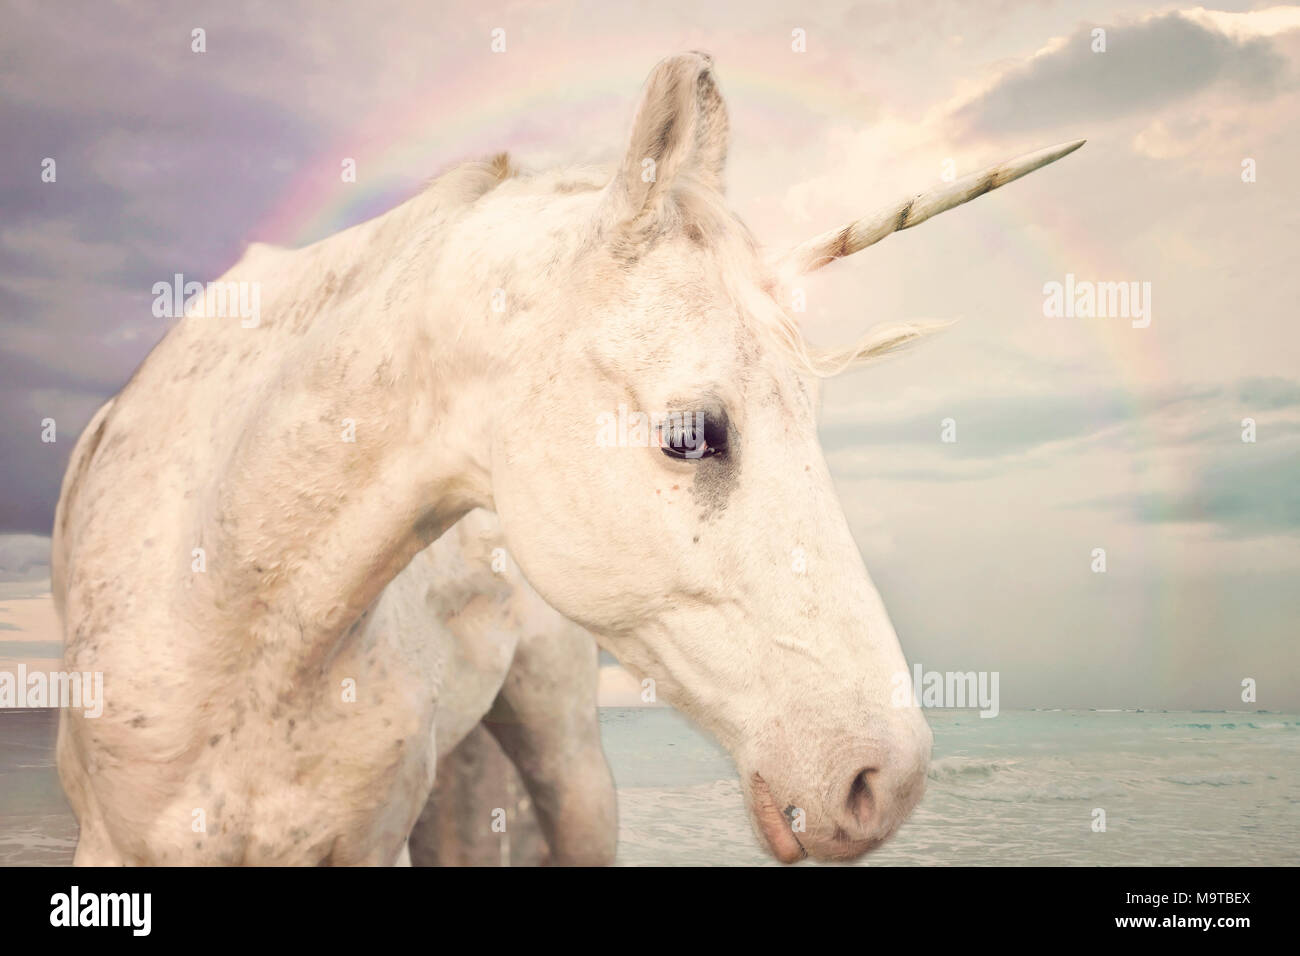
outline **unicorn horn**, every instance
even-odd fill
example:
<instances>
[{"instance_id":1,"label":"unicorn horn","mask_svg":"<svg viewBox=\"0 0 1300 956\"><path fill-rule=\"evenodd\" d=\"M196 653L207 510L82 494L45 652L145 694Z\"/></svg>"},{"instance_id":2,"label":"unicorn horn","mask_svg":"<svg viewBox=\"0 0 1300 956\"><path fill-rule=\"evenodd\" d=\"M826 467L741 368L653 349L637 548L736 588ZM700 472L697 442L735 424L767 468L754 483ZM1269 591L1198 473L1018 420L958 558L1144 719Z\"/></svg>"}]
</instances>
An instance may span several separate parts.
<instances>
[{"instance_id":1,"label":"unicorn horn","mask_svg":"<svg viewBox=\"0 0 1300 956\"><path fill-rule=\"evenodd\" d=\"M857 220L843 228L822 234L793 248L779 259L778 268L784 275L797 275L814 271L834 260L857 252L879 241L892 233L915 226L938 214L958 206L1053 162L1081 147L1087 141L1082 139L1029 153L901 201L873 215Z\"/></svg>"}]
</instances>

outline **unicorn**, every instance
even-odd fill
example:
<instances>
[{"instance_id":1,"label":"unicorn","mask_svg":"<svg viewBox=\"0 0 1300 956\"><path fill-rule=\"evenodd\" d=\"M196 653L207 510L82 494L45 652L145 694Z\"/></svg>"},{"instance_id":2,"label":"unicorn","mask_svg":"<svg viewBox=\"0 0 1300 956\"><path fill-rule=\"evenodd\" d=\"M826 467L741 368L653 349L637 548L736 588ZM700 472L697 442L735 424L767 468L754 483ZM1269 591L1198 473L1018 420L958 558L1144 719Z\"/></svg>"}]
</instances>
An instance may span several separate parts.
<instances>
[{"instance_id":1,"label":"unicorn","mask_svg":"<svg viewBox=\"0 0 1300 956\"><path fill-rule=\"evenodd\" d=\"M63 711L57 744L60 778L80 824L77 864L389 864L410 862L409 838L431 795L438 761L500 693L519 708L517 762L541 789L563 777L549 827L562 835L569 806L609 821L607 768L592 743L591 659L531 640L541 663L509 676L523 642L486 612L504 599L489 576L443 577L434 542L476 508L494 511L504 552L542 603L589 633L637 677L715 736L734 757L755 834L778 860L854 860L892 835L922 797L932 736L916 702L894 702L891 677L907 670L900 643L843 517L817 437L818 379L893 353L936 329L935 323L883 325L850 346L825 350L810 345L784 306L796 278L1053 161L1082 143L1042 150L903 202L769 256L724 202L728 117L709 56L692 52L661 61L648 78L617 165L522 173L506 157L456 166L396 209L297 251L254 244L221 281L258 284L261 310L256 327L195 312L176 322L117 396L93 417L71 456L55 517L51 581L64 626L66 668L105 674L103 715ZM648 417L658 441L598 444L594 423L623 404ZM560 709L583 717L558 736L525 740ZM492 563L463 538L444 560ZM576 822L574 842L606 840L610 827ZM574 683L552 694L546 682L568 672ZM608 847L575 856L603 863Z\"/></svg>"}]
</instances>

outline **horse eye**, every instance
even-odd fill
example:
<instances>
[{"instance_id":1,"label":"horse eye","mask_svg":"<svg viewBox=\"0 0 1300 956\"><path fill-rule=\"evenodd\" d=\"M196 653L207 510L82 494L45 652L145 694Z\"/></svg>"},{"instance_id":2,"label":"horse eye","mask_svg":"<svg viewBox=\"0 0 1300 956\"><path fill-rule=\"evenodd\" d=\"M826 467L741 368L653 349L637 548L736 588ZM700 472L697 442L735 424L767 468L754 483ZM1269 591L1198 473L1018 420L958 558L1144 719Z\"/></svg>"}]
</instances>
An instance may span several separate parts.
<instances>
[{"instance_id":1,"label":"horse eye","mask_svg":"<svg viewBox=\"0 0 1300 956\"><path fill-rule=\"evenodd\" d=\"M724 453L727 449L728 421L724 412L716 411L693 411L669 413L659 425L660 446L665 455L677 459L696 460Z\"/></svg>"}]
</instances>

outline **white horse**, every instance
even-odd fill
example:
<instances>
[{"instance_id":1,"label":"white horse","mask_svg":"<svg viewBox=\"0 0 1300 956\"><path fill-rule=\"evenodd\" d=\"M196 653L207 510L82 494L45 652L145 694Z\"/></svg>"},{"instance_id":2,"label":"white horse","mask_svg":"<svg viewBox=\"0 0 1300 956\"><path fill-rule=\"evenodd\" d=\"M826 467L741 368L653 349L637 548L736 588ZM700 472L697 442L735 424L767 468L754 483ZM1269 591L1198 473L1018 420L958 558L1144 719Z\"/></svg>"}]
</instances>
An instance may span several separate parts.
<instances>
[{"instance_id":1,"label":"white horse","mask_svg":"<svg viewBox=\"0 0 1300 956\"><path fill-rule=\"evenodd\" d=\"M61 779L82 827L77 863L402 863L446 740L474 726L473 715L454 707L466 678L444 636L463 626L462 653L492 657L480 674L510 666L510 638L475 618L478 594L441 595L437 567L405 577L402 570L472 508L495 510L509 554L547 604L588 629L631 671L717 736L735 757L756 829L779 860L856 858L891 835L921 797L931 736L915 702L897 703L890 678L906 669L894 630L849 533L817 441L815 378L896 350L931 329L917 324L878 329L850 348L823 353L806 344L784 307L793 278L1051 161L1079 144L1035 154L904 203L768 260L721 198L728 120L706 55L688 53L659 63L648 80L619 166L519 175L504 159L456 167L399 208L297 252L255 246L221 281L261 283L260 324L190 314L173 327L118 396L92 421L73 452L56 516L52 583L64 617L67 668L105 673L105 712L96 720L65 710L58 744ZM555 700L523 671L526 731ZM602 442L598 426L624 406L634 412L630 441ZM604 772L589 738L576 744L595 779ZM429 628L429 584L446 628Z\"/></svg>"}]
</instances>

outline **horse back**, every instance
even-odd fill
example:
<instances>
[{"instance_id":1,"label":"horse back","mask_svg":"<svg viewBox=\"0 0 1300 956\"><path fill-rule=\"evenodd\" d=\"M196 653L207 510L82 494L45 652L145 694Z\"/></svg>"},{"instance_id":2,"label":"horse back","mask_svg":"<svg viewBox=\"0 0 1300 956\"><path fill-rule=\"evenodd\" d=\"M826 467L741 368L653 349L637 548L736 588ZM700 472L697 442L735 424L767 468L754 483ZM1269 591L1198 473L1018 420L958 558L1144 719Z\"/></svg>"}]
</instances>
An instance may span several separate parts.
<instances>
[{"instance_id":1,"label":"horse back","mask_svg":"<svg viewBox=\"0 0 1300 956\"><path fill-rule=\"evenodd\" d=\"M61 619L64 612L70 522L75 522L79 492L92 461L106 430L115 399L109 399L94 414L74 445L62 483L55 514L51 545L51 592L56 607Z\"/></svg>"}]
</instances>

